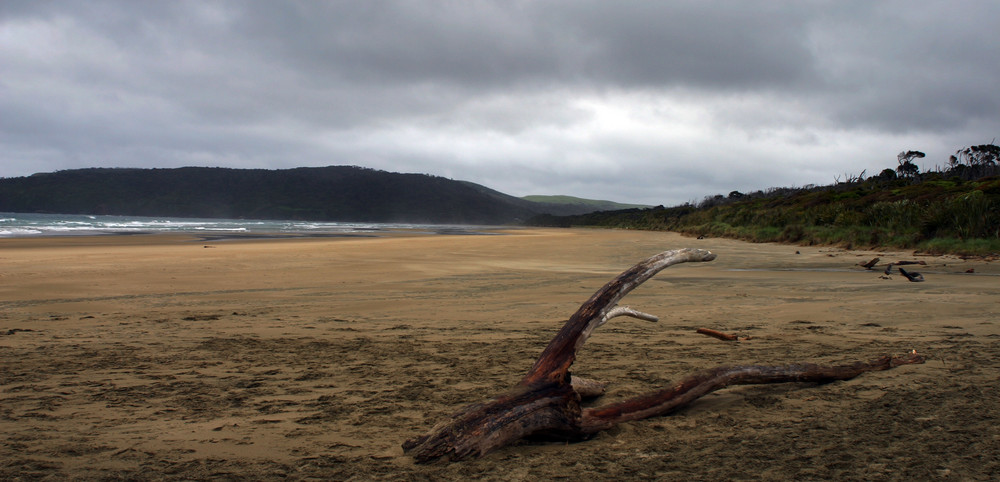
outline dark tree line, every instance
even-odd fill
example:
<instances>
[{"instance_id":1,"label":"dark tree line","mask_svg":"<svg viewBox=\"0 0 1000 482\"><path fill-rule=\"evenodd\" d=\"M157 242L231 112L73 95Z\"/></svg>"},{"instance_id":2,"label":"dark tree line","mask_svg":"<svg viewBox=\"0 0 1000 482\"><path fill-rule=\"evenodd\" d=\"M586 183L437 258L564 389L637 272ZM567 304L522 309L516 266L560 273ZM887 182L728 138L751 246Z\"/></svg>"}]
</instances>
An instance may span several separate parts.
<instances>
[{"instance_id":1,"label":"dark tree line","mask_svg":"<svg viewBox=\"0 0 1000 482\"><path fill-rule=\"evenodd\" d=\"M738 191L731 191L727 197L720 194L706 197L698 203L691 203L695 207L703 209L735 202L755 199L787 197L801 193L827 190L844 191L863 184L872 184L877 187L887 188L908 184L939 180L972 181L993 176L1000 176L1000 147L992 143L966 147L958 150L949 157L947 164L943 167L936 166L922 173L915 161L926 157L925 153L915 150L902 151L897 156L897 165L895 169L887 168L875 176L867 177L864 170L859 175L847 174L835 177L835 183L831 186L807 185L799 188L793 187L775 187L744 194Z\"/></svg>"},{"instance_id":2,"label":"dark tree line","mask_svg":"<svg viewBox=\"0 0 1000 482\"><path fill-rule=\"evenodd\" d=\"M0 179L0 212L41 212L67 214L103 214L149 216L387 222L478 224L505 224L525 219L543 211L539 205L497 192L476 184L421 174L402 174L349 166L281 170L206 168L150 169L82 169L40 174L19 178Z\"/></svg>"}]
</instances>

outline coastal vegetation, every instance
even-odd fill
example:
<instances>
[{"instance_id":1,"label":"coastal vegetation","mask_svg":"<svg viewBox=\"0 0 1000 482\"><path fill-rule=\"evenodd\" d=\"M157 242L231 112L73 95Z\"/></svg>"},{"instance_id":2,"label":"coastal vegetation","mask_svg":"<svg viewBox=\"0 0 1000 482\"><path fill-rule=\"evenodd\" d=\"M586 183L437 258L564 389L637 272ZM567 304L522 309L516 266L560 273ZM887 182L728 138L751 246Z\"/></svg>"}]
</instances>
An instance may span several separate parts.
<instances>
[{"instance_id":1,"label":"coastal vegetation","mask_svg":"<svg viewBox=\"0 0 1000 482\"><path fill-rule=\"evenodd\" d=\"M591 212L603 210L613 210L637 208L647 208L652 206L647 205L619 203L615 201L586 199L572 196L562 195L530 195L521 197L521 199L537 203L557 205L578 206Z\"/></svg>"},{"instance_id":2,"label":"coastal vegetation","mask_svg":"<svg viewBox=\"0 0 1000 482\"><path fill-rule=\"evenodd\" d=\"M831 185L769 189L745 194L737 191L706 197L701 202L669 207L608 211L569 216L540 215L530 220L528 224L544 226L584 226L675 231L697 236L727 237L758 242L779 242L873 248L878 247L912 249L933 253L987 255L1000 253L1000 148L992 143L961 149L950 157L946 166L921 173L914 160L925 156L919 150L899 153L897 169L886 169L874 176L846 175Z\"/></svg>"}]
</instances>

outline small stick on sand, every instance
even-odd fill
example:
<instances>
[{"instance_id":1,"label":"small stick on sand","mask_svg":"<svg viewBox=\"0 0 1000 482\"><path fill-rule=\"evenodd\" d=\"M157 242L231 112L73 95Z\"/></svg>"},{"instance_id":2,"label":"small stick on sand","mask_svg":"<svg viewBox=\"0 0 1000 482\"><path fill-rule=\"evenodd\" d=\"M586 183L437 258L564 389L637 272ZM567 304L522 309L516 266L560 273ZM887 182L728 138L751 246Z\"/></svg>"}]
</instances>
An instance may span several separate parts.
<instances>
[{"instance_id":1,"label":"small stick on sand","mask_svg":"<svg viewBox=\"0 0 1000 482\"><path fill-rule=\"evenodd\" d=\"M700 334L710 336L721 340L728 341L738 341L739 337L734 334L729 334L714 330L705 328L700 328L695 331Z\"/></svg>"}]
</instances>

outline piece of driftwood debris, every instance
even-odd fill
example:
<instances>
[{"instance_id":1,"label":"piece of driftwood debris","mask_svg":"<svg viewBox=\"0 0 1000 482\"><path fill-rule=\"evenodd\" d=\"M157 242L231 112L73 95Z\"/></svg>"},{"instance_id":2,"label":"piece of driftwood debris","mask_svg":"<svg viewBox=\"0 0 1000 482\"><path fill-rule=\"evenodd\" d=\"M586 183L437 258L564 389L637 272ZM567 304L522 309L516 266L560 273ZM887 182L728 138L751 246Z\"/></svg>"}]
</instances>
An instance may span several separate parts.
<instances>
[{"instance_id":1,"label":"piece of driftwood debris","mask_svg":"<svg viewBox=\"0 0 1000 482\"><path fill-rule=\"evenodd\" d=\"M921 273L915 272L908 272L902 268L898 268L899 272L911 282L921 282L925 281L924 277Z\"/></svg>"},{"instance_id":2,"label":"piece of driftwood debris","mask_svg":"<svg viewBox=\"0 0 1000 482\"><path fill-rule=\"evenodd\" d=\"M866 263L859 263L859 265L869 270L871 270L880 260L880 258L876 257Z\"/></svg>"},{"instance_id":3,"label":"piece of driftwood debris","mask_svg":"<svg viewBox=\"0 0 1000 482\"><path fill-rule=\"evenodd\" d=\"M14 328L15 329L10 329L5 332L0 332L0 334L9 335L13 335L17 333L24 332L33 332L36 330L32 329L28 329Z\"/></svg>"},{"instance_id":4,"label":"piece of driftwood debris","mask_svg":"<svg viewBox=\"0 0 1000 482\"><path fill-rule=\"evenodd\" d=\"M738 335L734 334L729 334L721 332L716 330L704 328L700 328L696 330L697 333L716 338L721 340L728 341L738 341L739 339Z\"/></svg>"},{"instance_id":5,"label":"piece of driftwood debris","mask_svg":"<svg viewBox=\"0 0 1000 482\"><path fill-rule=\"evenodd\" d=\"M716 368L692 375L669 387L630 399L594 408L583 408L580 403L583 396L593 397L603 393L603 386L571 375L569 369L575 360L577 353L595 329L615 317L626 316L655 321L655 316L617 305L624 296L663 269L678 263L711 261L716 257L712 252L698 249L682 249L660 253L641 262L624 272L601 288L572 315L520 382L510 390L484 402L467 406L433 427L428 433L404 442L403 449L421 463L442 459L456 461L470 456L477 457L526 437L543 437L548 439L581 440L621 423L665 414L684 406L711 392L731 385L797 382L824 382L849 379L869 371L885 370L906 364L922 363L925 358L913 352L901 357L883 356L872 361L835 366L824 366L806 363L780 366L733 366Z\"/></svg>"}]
</instances>

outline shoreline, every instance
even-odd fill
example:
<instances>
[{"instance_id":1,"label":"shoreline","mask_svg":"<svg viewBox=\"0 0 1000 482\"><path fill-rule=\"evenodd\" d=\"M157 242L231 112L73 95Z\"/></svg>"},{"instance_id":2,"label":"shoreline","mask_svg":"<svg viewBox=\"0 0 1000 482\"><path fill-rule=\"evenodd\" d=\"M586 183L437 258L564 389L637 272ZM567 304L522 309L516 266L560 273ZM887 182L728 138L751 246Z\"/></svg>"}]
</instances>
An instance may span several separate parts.
<instances>
[{"instance_id":1,"label":"shoreline","mask_svg":"<svg viewBox=\"0 0 1000 482\"><path fill-rule=\"evenodd\" d=\"M132 232L115 232L76 234L48 234L24 236L0 237L0 249L7 247L29 247L89 245L121 245L182 242L208 242L275 241L319 239L366 239L435 236L487 236L513 234L523 230L546 230L550 228L528 228L503 226L493 227L484 227L471 225L466 228L450 226L444 227L433 232L420 228L392 228L370 233L289 232L285 233L250 232L228 233L207 233L195 231L157 232L152 231Z\"/></svg>"},{"instance_id":2,"label":"shoreline","mask_svg":"<svg viewBox=\"0 0 1000 482\"><path fill-rule=\"evenodd\" d=\"M129 235L162 234L188 234L214 237L228 235L236 237L287 236L321 236L379 234L398 231L451 235L488 233L493 230L514 227L506 226L482 225L324 221L251 219L197 218L68 214L16 213L0 213L0 239L27 237Z\"/></svg>"},{"instance_id":3,"label":"shoreline","mask_svg":"<svg viewBox=\"0 0 1000 482\"><path fill-rule=\"evenodd\" d=\"M65 237L142 236L171 235L189 236L200 242L223 242L272 239L277 240L312 238L349 238L426 235L485 235L506 234L512 231L537 229L608 230L643 231L626 228L611 228L584 226L571 227L459 225L410 224L406 223L362 223L321 221L213 219L191 218L108 216L86 215L53 215L58 217L49 227L37 226L31 229L54 229L54 232L13 235L0 235L0 242L9 239L41 239ZM997 254L985 255L922 251L918 248L904 248L889 246L852 247L837 243L817 245L775 240L749 240L739 236L719 238L754 243L775 243L790 246L832 247L862 251L913 251L913 256L957 256L970 260L997 261ZM687 237L696 237L697 231L660 231L650 230L646 232L672 233ZM42 216L29 213L0 213L12 216ZM136 225L149 224L149 229L135 229ZM95 224L89 228L80 228L79 224ZM185 226L204 226L200 228L179 228ZM57 228L62 223L74 226ZM18 230L15 224L11 229Z\"/></svg>"}]
</instances>

